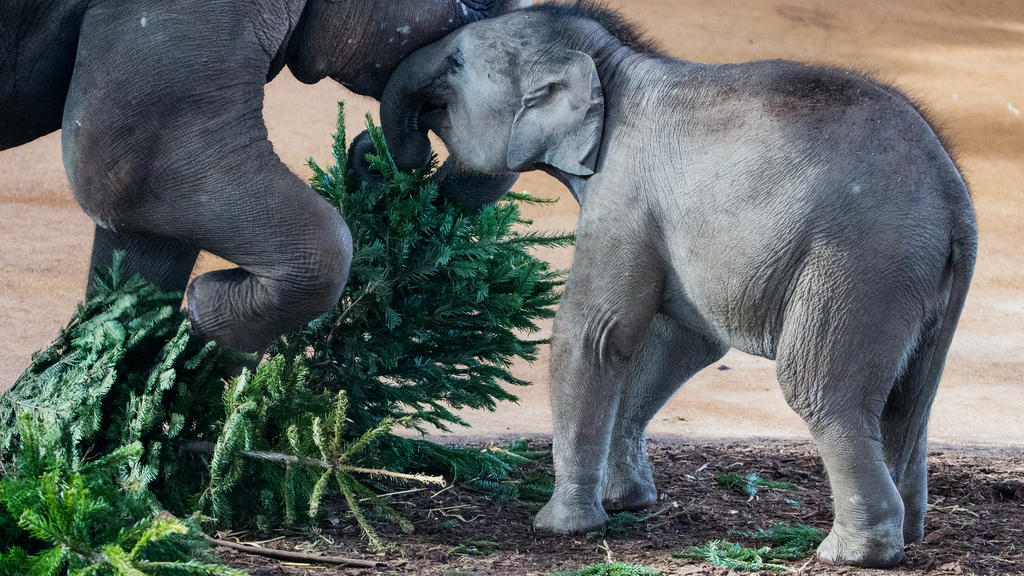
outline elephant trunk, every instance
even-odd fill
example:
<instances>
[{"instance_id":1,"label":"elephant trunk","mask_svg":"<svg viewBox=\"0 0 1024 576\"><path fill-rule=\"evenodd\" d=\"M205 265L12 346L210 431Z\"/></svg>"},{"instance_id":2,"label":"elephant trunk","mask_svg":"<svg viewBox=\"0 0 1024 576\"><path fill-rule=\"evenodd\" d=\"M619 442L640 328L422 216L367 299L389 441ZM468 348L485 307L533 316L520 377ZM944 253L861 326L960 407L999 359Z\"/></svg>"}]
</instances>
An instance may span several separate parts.
<instances>
[{"instance_id":1,"label":"elephant trunk","mask_svg":"<svg viewBox=\"0 0 1024 576\"><path fill-rule=\"evenodd\" d=\"M429 127L420 120L423 113L442 109L444 105L439 91L446 59L440 57L448 42L441 41L416 52L402 62L392 75L381 97L381 119L382 129L397 166L405 171L423 167L430 160L431 148L427 135Z\"/></svg>"}]
</instances>

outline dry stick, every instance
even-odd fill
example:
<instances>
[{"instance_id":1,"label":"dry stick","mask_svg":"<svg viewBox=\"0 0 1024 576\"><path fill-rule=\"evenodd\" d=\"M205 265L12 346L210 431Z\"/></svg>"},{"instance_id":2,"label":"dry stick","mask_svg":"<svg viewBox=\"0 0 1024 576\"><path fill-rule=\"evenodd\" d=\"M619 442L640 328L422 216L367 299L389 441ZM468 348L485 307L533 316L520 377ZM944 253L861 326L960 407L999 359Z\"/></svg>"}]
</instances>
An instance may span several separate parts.
<instances>
[{"instance_id":1,"label":"dry stick","mask_svg":"<svg viewBox=\"0 0 1024 576\"><path fill-rule=\"evenodd\" d=\"M218 539L206 536L207 541L216 546L232 549L249 554L293 562L327 564L371 568L383 568L390 567L387 563L376 561L349 558L337 556L321 556L309 554L256 547Z\"/></svg>"},{"instance_id":2,"label":"dry stick","mask_svg":"<svg viewBox=\"0 0 1024 576\"><path fill-rule=\"evenodd\" d=\"M373 282L365 288L362 294L357 298L342 312L334 323L325 342L325 349L329 349L335 338L337 331L351 310L372 290L377 287L377 283ZM317 366L324 366L330 363L329 359L323 362Z\"/></svg>"},{"instance_id":3,"label":"dry stick","mask_svg":"<svg viewBox=\"0 0 1024 576\"><path fill-rule=\"evenodd\" d=\"M262 451L242 451L242 456L250 459L281 464L297 464L311 466L329 470L340 470L351 472L440 485L444 487L446 483L443 477L401 473L380 469L375 469L353 466L341 463L331 463L319 459ZM213 442L191 441L182 444L181 449L188 452L214 454L216 446Z\"/></svg>"},{"instance_id":4,"label":"dry stick","mask_svg":"<svg viewBox=\"0 0 1024 576\"><path fill-rule=\"evenodd\" d=\"M318 556L309 554L261 548L249 545L217 539L204 535L205 540L213 545L243 552L248 554L262 556L281 560L305 563L318 563L358 567L377 568L390 567L387 563L382 562L348 558L336 556ZM163 511L158 516L175 523L178 519L168 511Z\"/></svg>"},{"instance_id":5,"label":"dry stick","mask_svg":"<svg viewBox=\"0 0 1024 576\"><path fill-rule=\"evenodd\" d=\"M20 406L34 410L44 411L59 415L62 415L62 413L56 410L49 408L28 403L24 402L11 398L5 398L9 401Z\"/></svg>"}]
</instances>

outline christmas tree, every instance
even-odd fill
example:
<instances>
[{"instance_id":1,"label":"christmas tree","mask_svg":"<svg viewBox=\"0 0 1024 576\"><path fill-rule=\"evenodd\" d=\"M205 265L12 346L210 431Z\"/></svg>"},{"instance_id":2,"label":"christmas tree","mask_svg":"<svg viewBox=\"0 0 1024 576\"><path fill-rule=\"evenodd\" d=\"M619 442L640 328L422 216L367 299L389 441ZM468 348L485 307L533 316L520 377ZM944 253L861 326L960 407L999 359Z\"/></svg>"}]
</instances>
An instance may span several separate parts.
<instances>
[{"instance_id":1,"label":"christmas tree","mask_svg":"<svg viewBox=\"0 0 1024 576\"><path fill-rule=\"evenodd\" d=\"M543 201L521 193L509 193L507 200L473 215L442 196L430 178L436 167L436 158L423 170L406 173L397 170L379 129L367 118L368 133L374 152L365 157L375 177L369 182L352 182L347 170L343 116L340 112L334 147L335 165L326 171L310 160L313 187L345 216L353 235L354 253L348 284L337 308L307 326L306 330L283 339L276 351L287 356L307 354L311 381L327 390L347 390L352 405L360 407L352 416L357 431L365 431L387 418L406 417L411 425L429 424L446 431L450 425L465 425L452 409L467 408L494 410L496 402L515 399L502 385L525 385L508 371L514 358L534 360L541 341L523 336L537 329L536 321L552 317L563 275L530 253L531 248L571 244L572 236L518 231L517 226L530 223L521 218L518 203Z\"/></svg>"},{"instance_id":2,"label":"christmas tree","mask_svg":"<svg viewBox=\"0 0 1024 576\"><path fill-rule=\"evenodd\" d=\"M96 574L147 573L147 561L182 567L180 573L227 573L195 556L204 545L195 521L169 520L163 509L187 519L200 512L222 526L307 525L320 517L325 493L339 493L373 545L380 543L360 501L409 530L410 525L374 494L378 482L439 482L425 473L442 473L478 482L494 481L523 458L517 451L484 452L454 448L393 435L391 430L465 425L455 412L461 408L493 409L498 401L515 399L506 387L526 384L508 371L515 358L532 360L543 341L530 338L538 320L551 317L563 276L529 253L534 247L569 244L571 237L527 232L517 204L540 201L519 193L474 215L443 196L431 178L437 163L410 173L397 171L378 128L367 122L373 151L365 157L373 177L358 181L348 169L343 116L340 111L332 166L326 170L311 162L314 188L343 213L353 233L354 253L349 282L335 309L275 344L255 370L224 378L246 360L211 343L197 341L179 307L181 294L163 294L138 278L124 277L119 264L100 274L97 289L48 349L35 355L31 365L0 402L0 573L12 566L60 575L92 563Z\"/></svg>"}]
</instances>

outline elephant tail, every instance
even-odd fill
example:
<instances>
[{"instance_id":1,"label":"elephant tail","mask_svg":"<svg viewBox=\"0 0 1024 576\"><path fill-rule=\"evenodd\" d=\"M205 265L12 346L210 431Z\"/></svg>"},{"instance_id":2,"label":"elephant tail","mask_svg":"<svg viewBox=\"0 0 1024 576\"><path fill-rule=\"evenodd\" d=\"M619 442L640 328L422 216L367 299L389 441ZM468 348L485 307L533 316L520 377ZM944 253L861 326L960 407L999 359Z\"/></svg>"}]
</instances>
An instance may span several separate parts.
<instances>
[{"instance_id":1,"label":"elephant tail","mask_svg":"<svg viewBox=\"0 0 1024 576\"><path fill-rule=\"evenodd\" d=\"M931 406L943 372L945 362L967 295L973 274L977 250L977 238L976 225L972 222L961 227L953 237L947 266L949 289L946 306L941 321L938 334L931 343L930 349L919 349L918 354L927 354L931 357L922 364L925 369L916 378L915 402L907 422L903 448L900 452L901 457L894 470L897 479L902 476L913 454L917 441L927 424Z\"/></svg>"}]
</instances>

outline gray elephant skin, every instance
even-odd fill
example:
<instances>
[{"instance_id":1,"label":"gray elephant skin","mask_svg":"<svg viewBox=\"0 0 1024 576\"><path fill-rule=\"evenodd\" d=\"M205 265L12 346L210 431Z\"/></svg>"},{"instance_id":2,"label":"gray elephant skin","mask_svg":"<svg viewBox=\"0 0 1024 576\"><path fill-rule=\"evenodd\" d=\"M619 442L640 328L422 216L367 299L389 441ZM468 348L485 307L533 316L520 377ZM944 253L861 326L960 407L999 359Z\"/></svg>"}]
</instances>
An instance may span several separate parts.
<instances>
[{"instance_id":1,"label":"gray elephant skin","mask_svg":"<svg viewBox=\"0 0 1024 576\"><path fill-rule=\"evenodd\" d=\"M382 97L382 122L400 165L413 167L423 159L399 144L417 141L409 132L436 131L463 166L485 172L543 170L562 180L581 204L573 266L555 321L551 361L555 480L554 496L535 518L536 526L560 532L582 532L606 522L606 510L637 509L653 503L657 496L645 450L645 429L652 416L691 375L719 359L730 347L777 361L777 378L790 407L805 420L827 468L833 494L835 524L817 552L822 562L887 567L902 560L904 544L922 540L927 499L926 434L929 412L972 274L978 240L972 202L962 175L918 107L894 89L854 73L784 61L714 65L670 59L613 13L586 2L569 5L540 5L467 26L410 56L395 72Z\"/></svg>"},{"instance_id":2,"label":"gray elephant skin","mask_svg":"<svg viewBox=\"0 0 1024 576\"><path fill-rule=\"evenodd\" d=\"M61 128L64 163L76 199L96 224L91 270L109 265L115 250L125 251L127 268L166 290L184 290L201 248L234 262L239 268L203 274L188 287L189 312L195 329L220 343L241 350L258 350L279 334L298 327L334 306L346 281L351 252L351 238L343 219L280 161L267 138L262 111L265 84L287 66L298 79L309 84L330 77L358 93L379 98L388 77L404 56L462 25L529 4L518 0L181 0L123 0L109 3L83 0L0 0L0 150L14 147ZM466 177L466 185L506 187L509 176L481 177L447 167L444 174Z\"/></svg>"}]
</instances>

